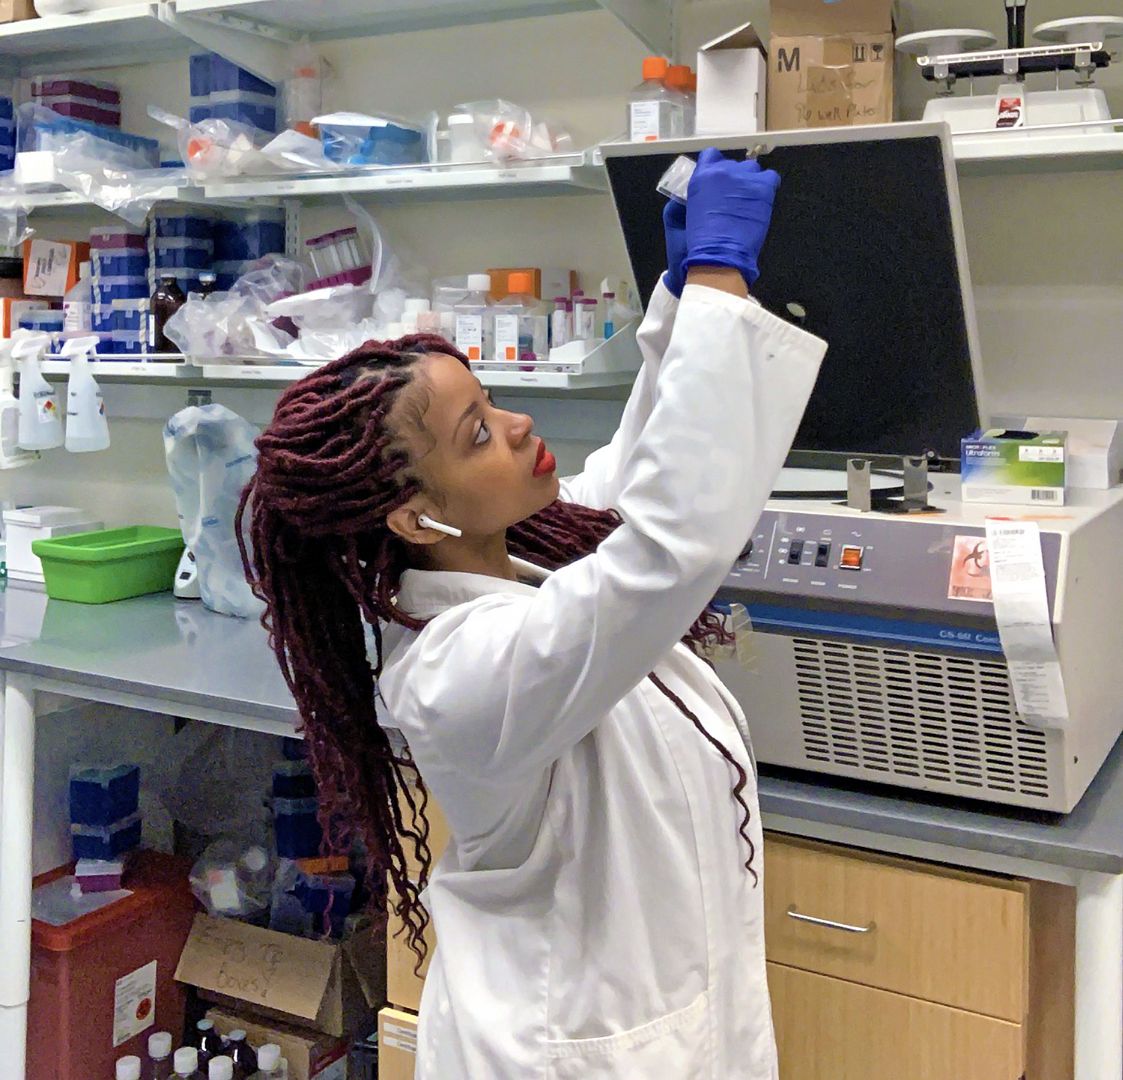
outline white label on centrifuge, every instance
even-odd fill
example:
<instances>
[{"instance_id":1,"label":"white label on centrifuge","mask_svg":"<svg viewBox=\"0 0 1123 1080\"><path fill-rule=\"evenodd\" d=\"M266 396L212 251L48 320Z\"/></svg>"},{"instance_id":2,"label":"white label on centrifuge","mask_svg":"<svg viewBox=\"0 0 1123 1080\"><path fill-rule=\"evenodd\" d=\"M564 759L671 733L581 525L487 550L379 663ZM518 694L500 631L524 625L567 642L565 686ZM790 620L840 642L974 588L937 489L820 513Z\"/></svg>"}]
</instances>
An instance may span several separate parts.
<instances>
[{"instance_id":1,"label":"white label on centrifuge","mask_svg":"<svg viewBox=\"0 0 1123 1080\"><path fill-rule=\"evenodd\" d=\"M456 316L455 327L455 343L457 348L468 357L469 361L477 361L483 359L483 316L476 314L462 314Z\"/></svg>"},{"instance_id":2,"label":"white label on centrifuge","mask_svg":"<svg viewBox=\"0 0 1123 1080\"><path fill-rule=\"evenodd\" d=\"M497 314L494 319L495 337L495 360L504 362L517 360L519 353L519 317L515 314Z\"/></svg>"},{"instance_id":3,"label":"white label on centrifuge","mask_svg":"<svg viewBox=\"0 0 1123 1080\"><path fill-rule=\"evenodd\" d=\"M156 999L157 961L152 962L118 979L115 984L114 1007L113 1047L116 1048L154 1025L156 1021Z\"/></svg>"},{"instance_id":4,"label":"white label on centrifuge","mask_svg":"<svg viewBox=\"0 0 1123 1080\"><path fill-rule=\"evenodd\" d=\"M1019 460L1023 462L1052 463L1062 463L1064 459L1064 446L1040 446L1024 445L1019 448Z\"/></svg>"}]
</instances>

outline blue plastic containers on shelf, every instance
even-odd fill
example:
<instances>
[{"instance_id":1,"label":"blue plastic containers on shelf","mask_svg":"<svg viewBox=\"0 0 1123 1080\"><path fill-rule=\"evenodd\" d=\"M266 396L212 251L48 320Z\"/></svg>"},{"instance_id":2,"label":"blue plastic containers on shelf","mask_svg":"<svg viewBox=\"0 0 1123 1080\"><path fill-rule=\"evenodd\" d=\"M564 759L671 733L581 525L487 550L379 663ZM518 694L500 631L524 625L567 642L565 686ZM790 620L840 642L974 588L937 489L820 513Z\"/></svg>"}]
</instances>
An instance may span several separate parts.
<instances>
[{"instance_id":1,"label":"blue plastic containers on shelf","mask_svg":"<svg viewBox=\"0 0 1123 1080\"><path fill-rule=\"evenodd\" d=\"M11 171L14 166L14 160L16 144L16 131L12 98L0 97L0 172Z\"/></svg>"},{"instance_id":2,"label":"blue plastic containers on shelf","mask_svg":"<svg viewBox=\"0 0 1123 1080\"><path fill-rule=\"evenodd\" d=\"M217 221L214 228L214 252L216 261L224 262L254 260L272 253L283 253L285 249L285 223L283 210L266 209L242 212L229 218Z\"/></svg>"},{"instance_id":3,"label":"blue plastic containers on shelf","mask_svg":"<svg viewBox=\"0 0 1123 1080\"><path fill-rule=\"evenodd\" d=\"M212 118L240 123L267 134L276 134L280 118L279 103L276 87L214 53L202 53L191 56L189 65L191 98L189 118L193 124Z\"/></svg>"},{"instance_id":4,"label":"blue plastic containers on shelf","mask_svg":"<svg viewBox=\"0 0 1123 1080\"><path fill-rule=\"evenodd\" d=\"M109 766L76 766L71 769L69 790L72 845L75 859L111 859L140 845L141 819L139 813L139 767L130 763Z\"/></svg>"}]
</instances>

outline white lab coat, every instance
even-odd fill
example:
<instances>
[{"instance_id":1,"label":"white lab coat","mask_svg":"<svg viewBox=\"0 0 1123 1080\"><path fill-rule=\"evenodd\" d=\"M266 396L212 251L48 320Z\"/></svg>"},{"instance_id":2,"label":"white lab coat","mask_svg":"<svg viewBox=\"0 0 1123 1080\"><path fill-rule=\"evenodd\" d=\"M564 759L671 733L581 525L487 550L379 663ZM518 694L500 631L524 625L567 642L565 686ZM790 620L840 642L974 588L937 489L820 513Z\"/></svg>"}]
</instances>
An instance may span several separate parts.
<instances>
[{"instance_id":1,"label":"white lab coat","mask_svg":"<svg viewBox=\"0 0 1123 1080\"><path fill-rule=\"evenodd\" d=\"M654 670L745 767L756 873L762 872L762 840L753 763L741 733L745 717L709 667L677 642L716 592L754 526L787 453L817 375L826 344L747 301L703 286L687 286L679 303L660 284L638 335L644 362L614 441L589 457L584 473L563 484L562 497L596 507L616 507L626 522L593 553L532 585L465 573L407 571L397 600L404 610L432 620L420 633L387 627L381 694L392 724L404 732L422 776L448 818L454 842L433 871L426 899L439 938L421 1003L417 1078L431 1080L772 1080L778 1070L765 973L762 893L744 867L748 850L737 830L743 813L732 798L733 770L646 676Z\"/></svg>"}]
</instances>

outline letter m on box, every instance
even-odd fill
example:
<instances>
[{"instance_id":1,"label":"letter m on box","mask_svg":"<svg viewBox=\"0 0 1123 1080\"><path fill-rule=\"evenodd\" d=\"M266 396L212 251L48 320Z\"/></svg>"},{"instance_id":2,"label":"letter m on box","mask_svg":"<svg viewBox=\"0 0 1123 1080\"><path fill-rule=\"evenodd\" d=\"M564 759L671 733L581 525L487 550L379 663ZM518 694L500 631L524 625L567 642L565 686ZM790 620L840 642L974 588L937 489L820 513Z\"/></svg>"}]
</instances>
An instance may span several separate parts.
<instances>
[{"instance_id":1,"label":"letter m on box","mask_svg":"<svg viewBox=\"0 0 1123 1080\"><path fill-rule=\"evenodd\" d=\"M777 53L777 71L786 71L788 72L800 70L800 46L794 46L790 51L786 48L782 47L778 48Z\"/></svg>"}]
</instances>

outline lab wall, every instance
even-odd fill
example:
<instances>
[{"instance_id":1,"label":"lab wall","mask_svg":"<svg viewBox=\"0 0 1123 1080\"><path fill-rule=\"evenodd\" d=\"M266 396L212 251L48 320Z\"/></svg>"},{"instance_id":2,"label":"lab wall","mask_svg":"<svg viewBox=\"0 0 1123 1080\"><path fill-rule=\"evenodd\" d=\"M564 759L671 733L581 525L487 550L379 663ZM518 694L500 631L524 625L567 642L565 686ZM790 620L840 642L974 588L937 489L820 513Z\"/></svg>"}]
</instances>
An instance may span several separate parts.
<instances>
[{"instance_id":1,"label":"lab wall","mask_svg":"<svg viewBox=\"0 0 1123 1080\"><path fill-rule=\"evenodd\" d=\"M963 177L960 184L990 410L1123 417L1123 212L1123 171ZM501 95L563 120L583 145L622 131L626 93L637 80L644 49L614 17L594 11L325 44L335 74L325 88L326 108L367 107L414 114L428 106L444 113L457 102ZM626 254L609 198L597 195L396 204L374 208L381 227L408 264L439 275L504 264L568 265L578 269L585 284L595 286L605 273L627 274ZM33 467L0 475L0 498L94 506L110 522L174 523L174 509L163 463L162 420L186 403L182 389L106 387L114 443L108 452L84 457L55 452ZM508 399L499 398L534 414L565 471L576 471L587 452L610 437L622 407L619 400ZM171 141L171 133L144 115L147 101L182 114L187 100L186 63L176 60L109 72L126 87L124 126ZM748 17L767 27L767 2L695 0L680 5L675 33L684 56L709 37ZM902 30L981 23L999 34L1002 5L988 5L985 16L973 0L907 0L901 7ZM277 392L215 389L214 397L263 424ZM930 90L906 62L898 81L901 118L919 118ZM343 208L327 203L304 208L302 232L310 236L347 220ZM1035 0L1031 22L1080 13L1086 4ZM1101 78L1116 115L1123 115L1123 63ZM43 235L75 235L72 219L36 222Z\"/></svg>"}]
</instances>

